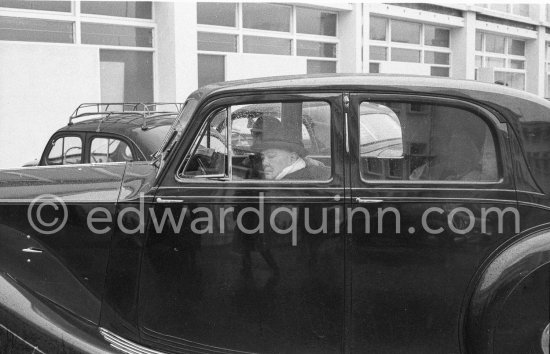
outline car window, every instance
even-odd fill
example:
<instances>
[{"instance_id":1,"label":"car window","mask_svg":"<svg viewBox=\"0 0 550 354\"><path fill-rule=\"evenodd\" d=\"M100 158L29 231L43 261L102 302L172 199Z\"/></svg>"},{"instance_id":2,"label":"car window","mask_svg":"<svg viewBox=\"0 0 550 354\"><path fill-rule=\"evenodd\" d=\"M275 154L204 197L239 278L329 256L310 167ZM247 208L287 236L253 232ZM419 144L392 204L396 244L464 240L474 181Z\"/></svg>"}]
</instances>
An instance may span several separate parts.
<instances>
[{"instance_id":1,"label":"car window","mask_svg":"<svg viewBox=\"0 0 550 354\"><path fill-rule=\"evenodd\" d=\"M82 141L79 137L73 136L66 136L55 139L52 143L52 146L45 161L46 165L54 165L73 164L77 164L82 163Z\"/></svg>"},{"instance_id":2,"label":"car window","mask_svg":"<svg viewBox=\"0 0 550 354\"><path fill-rule=\"evenodd\" d=\"M103 137L96 137L91 139L90 152L90 162L93 163L122 162L129 161L133 161L134 159L131 149L128 144L121 140L120 139Z\"/></svg>"},{"instance_id":3,"label":"car window","mask_svg":"<svg viewBox=\"0 0 550 354\"><path fill-rule=\"evenodd\" d=\"M193 148L193 153L187 157L183 174L186 177L209 176L228 177L228 171L226 170L227 152L227 109L223 109L210 117L205 127L202 131L201 136Z\"/></svg>"},{"instance_id":4,"label":"car window","mask_svg":"<svg viewBox=\"0 0 550 354\"><path fill-rule=\"evenodd\" d=\"M361 174L365 180L393 180L462 181L498 181L498 171L495 144L489 127L481 117L465 109L455 107L425 103L397 102L363 102L360 107L360 140Z\"/></svg>"},{"instance_id":5,"label":"car window","mask_svg":"<svg viewBox=\"0 0 550 354\"><path fill-rule=\"evenodd\" d=\"M238 180L329 180L331 175L331 155L330 132L331 108L327 102L276 102L230 106L210 119L208 127L203 130L199 144L195 147L194 154L187 159L187 166L183 172L183 176L193 176L222 175L227 179ZM231 132L227 135L227 126L231 127ZM229 154L231 159L231 164L227 163Z\"/></svg>"}]
</instances>

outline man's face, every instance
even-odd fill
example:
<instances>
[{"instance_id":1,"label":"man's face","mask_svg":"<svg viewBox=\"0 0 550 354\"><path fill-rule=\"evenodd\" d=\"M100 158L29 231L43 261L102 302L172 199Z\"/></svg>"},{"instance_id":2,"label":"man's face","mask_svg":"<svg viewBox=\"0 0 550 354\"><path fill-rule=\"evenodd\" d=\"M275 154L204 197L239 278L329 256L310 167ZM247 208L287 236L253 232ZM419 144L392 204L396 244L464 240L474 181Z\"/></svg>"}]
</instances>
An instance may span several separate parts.
<instances>
[{"instance_id":1,"label":"man's face","mask_svg":"<svg viewBox=\"0 0 550 354\"><path fill-rule=\"evenodd\" d=\"M285 150L277 149L267 149L262 152L262 160L263 170L265 178L270 180L275 179L284 168L290 165L296 161L296 154Z\"/></svg>"}]
</instances>

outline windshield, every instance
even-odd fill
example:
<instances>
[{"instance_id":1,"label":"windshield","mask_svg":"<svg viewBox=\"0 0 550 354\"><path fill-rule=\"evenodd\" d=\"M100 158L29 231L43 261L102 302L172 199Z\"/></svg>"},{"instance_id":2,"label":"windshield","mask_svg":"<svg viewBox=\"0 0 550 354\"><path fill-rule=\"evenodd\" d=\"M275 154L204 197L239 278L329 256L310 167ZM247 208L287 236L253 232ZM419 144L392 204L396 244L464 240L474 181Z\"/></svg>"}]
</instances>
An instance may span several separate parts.
<instances>
[{"instance_id":1,"label":"windshield","mask_svg":"<svg viewBox=\"0 0 550 354\"><path fill-rule=\"evenodd\" d=\"M193 99L188 99L185 103L179 116L174 122L165 136L163 143L162 143L160 151L163 152L167 150L173 146L175 142L179 140L183 134L188 123L194 112L197 105L197 100Z\"/></svg>"}]
</instances>

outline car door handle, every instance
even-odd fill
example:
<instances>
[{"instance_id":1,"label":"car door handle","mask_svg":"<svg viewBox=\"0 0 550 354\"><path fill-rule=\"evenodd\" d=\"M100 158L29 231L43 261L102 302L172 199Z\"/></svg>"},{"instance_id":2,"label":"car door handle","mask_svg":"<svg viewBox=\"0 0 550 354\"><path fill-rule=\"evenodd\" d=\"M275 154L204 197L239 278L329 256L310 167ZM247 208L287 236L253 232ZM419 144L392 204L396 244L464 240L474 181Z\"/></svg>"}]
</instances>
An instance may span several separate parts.
<instances>
[{"instance_id":1,"label":"car door handle","mask_svg":"<svg viewBox=\"0 0 550 354\"><path fill-rule=\"evenodd\" d=\"M369 204L379 204L383 202L383 200L379 199L373 199L356 197L355 200L356 203Z\"/></svg>"},{"instance_id":2,"label":"car door handle","mask_svg":"<svg viewBox=\"0 0 550 354\"><path fill-rule=\"evenodd\" d=\"M33 247L29 247L29 248L22 249L22 252L27 253L32 253L39 254L43 253L43 250L38 248Z\"/></svg>"},{"instance_id":3,"label":"car door handle","mask_svg":"<svg viewBox=\"0 0 550 354\"><path fill-rule=\"evenodd\" d=\"M158 203L183 203L184 201L180 199L165 199L158 197L156 199L157 204Z\"/></svg>"}]
</instances>

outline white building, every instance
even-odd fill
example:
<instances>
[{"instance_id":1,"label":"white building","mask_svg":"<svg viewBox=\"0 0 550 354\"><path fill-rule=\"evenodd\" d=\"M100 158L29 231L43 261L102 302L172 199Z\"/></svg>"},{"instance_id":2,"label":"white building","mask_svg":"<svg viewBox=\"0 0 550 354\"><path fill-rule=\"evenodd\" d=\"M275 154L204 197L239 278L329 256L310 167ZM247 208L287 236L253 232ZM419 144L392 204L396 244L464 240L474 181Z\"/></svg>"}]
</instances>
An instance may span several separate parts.
<instances>
[{"instance_id":1,"label":"white building","mask_svg":"<svg viewBox=\"0 0 550 354\"><path fill-rule=\"evenodd\" d=\"M84 102L181 102L197 87L211 82L263 76L328 72L387 73L402 73L495 81L542 96L549 96L550 32L550 6L543 4L497 4L459 5L355 3L318 6L311 2L277 4L267 3L113 2L37 1L0 0L0 147L0 168L18 166L39 156L48 138L55 130L68 122L68 117L77 105Z\"/></svg>"}]
</instances>

